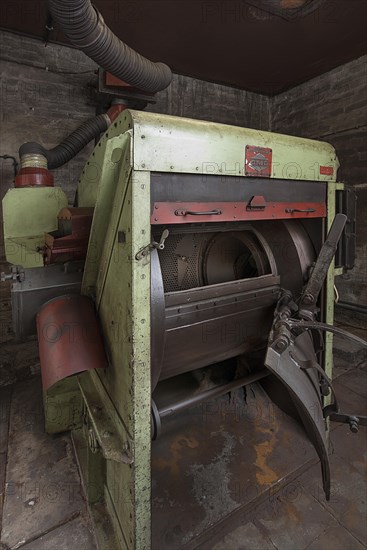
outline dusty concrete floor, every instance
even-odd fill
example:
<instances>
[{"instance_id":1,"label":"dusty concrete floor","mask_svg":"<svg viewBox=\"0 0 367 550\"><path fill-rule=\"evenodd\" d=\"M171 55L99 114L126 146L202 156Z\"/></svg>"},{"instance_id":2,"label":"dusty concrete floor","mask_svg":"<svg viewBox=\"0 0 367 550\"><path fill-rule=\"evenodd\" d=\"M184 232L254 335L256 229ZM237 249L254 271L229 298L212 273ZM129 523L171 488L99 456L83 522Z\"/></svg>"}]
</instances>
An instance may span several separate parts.
<instances>
[{"instance_id":1,"label":"dusty concrete floor","mask_svg":"<svg viewBox=\"0 0 367 550\"><path fill-rule=\"evenodd\" d=\"M50 436L44 435L40 377L36 377L0 388L1 409L0 422L0 482L2 490L0 508L2 513L1 548L32 550L94 550L96 546L69 435ZM330 502L326 502L322 490L318 464L312 467L283 490L260 505L234 530L207 548L218 550L264 550L268 549L291 550L357 550L366 548L367 541L366 520L366 428L361 428L358 434L352 434L347 426L334 424L331 439L332 494ZM356 368L347 361L337 360L335 372L335 387L339 394L342 410L367 415L367 363L361 363Z\"/></svg>"}]
</instances>

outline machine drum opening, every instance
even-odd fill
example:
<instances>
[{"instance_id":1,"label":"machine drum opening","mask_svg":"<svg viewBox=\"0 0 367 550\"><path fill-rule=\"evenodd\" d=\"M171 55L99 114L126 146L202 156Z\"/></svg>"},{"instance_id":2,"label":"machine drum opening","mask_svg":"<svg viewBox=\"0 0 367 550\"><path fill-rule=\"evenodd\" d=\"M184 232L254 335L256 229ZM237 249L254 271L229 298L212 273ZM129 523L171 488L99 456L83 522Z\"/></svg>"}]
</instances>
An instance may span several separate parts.
<instances>
[{"instance_id":1,"label":"machine drum opening","mask_svg":"<svg viewBox=\"0 0 367 550\"><path fill-rule=\"evenodd\" d=\"M237 231L239 232L221 233L216 234L209 242L204 254L203 269L203 277L205 285L209 285L262 276L271 272L269 262L261 245L255 235L249 231Z\"/></svg>"},{"instance_id":2,"label":"machine drum opening","mask_svg":"<svg viewBox=\"0 0 367 550\"><path fill-rule=\"evenodd\" d=\"M210 232L178 234L171 233L165 244L165 249L159 252L159 256L165 293L186 290L199 287L257 277L271 273L269 261L265 251L254 233L248 230L226 232Z\"/></svg>"}]
</instances>

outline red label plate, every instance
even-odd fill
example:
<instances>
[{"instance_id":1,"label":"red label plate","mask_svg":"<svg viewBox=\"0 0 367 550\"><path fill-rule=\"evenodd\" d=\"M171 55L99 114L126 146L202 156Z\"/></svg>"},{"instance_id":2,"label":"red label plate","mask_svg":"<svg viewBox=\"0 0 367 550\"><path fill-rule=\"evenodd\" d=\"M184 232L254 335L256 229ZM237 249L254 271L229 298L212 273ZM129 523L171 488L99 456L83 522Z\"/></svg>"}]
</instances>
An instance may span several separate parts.
<instances>
[{"instance_id":1,"label":"red label plate","mask_svg":"<svg viewBox=\"0 0 367 550\"><path fill-rule=\"evenodd\" d=\"M272 149L255 146L246 145L245 166L245 175L248 176L266 177L270 177L272 172Z\"/></svg>"},{"instance_id":2,"label":"red label plate","mask_svg":"<svg viewBox=\"0 0 367 550\"><path fill-rule=\"evenodd\" d=\"M334 173L334 168L331 166L320 166L320 175L325 175L332 176Z\"/></svg>"}]
</instances>

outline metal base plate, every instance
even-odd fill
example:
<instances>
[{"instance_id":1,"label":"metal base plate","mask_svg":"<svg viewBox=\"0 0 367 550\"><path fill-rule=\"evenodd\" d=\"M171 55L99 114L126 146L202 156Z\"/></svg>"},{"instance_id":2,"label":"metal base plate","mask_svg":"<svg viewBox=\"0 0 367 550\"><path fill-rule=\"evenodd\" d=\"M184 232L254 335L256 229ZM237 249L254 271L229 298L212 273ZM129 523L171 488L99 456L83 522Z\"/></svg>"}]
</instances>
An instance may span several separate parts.
<instances>
[{"instance_id":1,"label":"metal base plate","mask_svg":"<svg viewBox=\"0 0 367 550\"><path fill-rule=\"evenodd\" d=\"M152 548L167 550L186 548L206 548L219 534L223 536L227 530L233 529L243 520L243 516L257 504L267 498L271 498L304 469L317 460L316 454L301 426L294 420L279 410L269 399L264 391L257 383L247 388L245 404L242 389L214 401L208 402L166 420L164 436L152 444Z\"/></svg>"}]
</instances>

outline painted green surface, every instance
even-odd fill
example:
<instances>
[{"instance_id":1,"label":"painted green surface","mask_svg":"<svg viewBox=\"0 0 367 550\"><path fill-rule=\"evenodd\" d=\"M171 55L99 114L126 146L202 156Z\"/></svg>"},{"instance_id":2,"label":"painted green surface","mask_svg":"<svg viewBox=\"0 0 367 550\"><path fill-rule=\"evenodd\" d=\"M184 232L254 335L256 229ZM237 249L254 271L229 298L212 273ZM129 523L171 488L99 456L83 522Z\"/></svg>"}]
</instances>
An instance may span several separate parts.
<instances>
[{"instance_id":1,"label":"painted green surface","mask_svg":"<svg viewBox=\"0 0 367 550\"><path fill-rule=\"evenodd\" d=\"M52 434L60 433L66 431L79 427L81 423L82 411L82 400L77 381L75 377L69 377L59 382L53 386L46 392L43 395L45 418L45 429L47 433Z\"/></svg>"},{"instance_id":2,"label":"painted green surface","mask_svg":"<svg viewBox=\"0 0 367 550\"><path fill-rule=\"evenodd\" d=\"M134 169L155 171L212 174L234 176L244 176L245 148L249 145L272 148L273 178L321 181L335 180L337 169L339 165L334 148L329 144L307 139L215 123L144 112L131 111L134 136ZM320 175L320 166L329 166L335 168L332 176Z\"/></svg>"},{"instance_id":3,"label":"painted green surface","mask_svg":"<svg viewBox=\"0 0 367 550\"><path fill-rule=\"evenodd\" d=\"M114 244L112 248L105 247L103 251L109 258L102 257L101 262L105 267L99 274L96 289L97 303L100 320L103 328L110 364L105 374L99 375L133 441L135 458L133 468L111 462L107 464L107 488L109 496L120 522L122 531L129 548L149 548L150 544L150 331L150 263L149 258L139 262L134 258L139 249L150 242L150 198L149 173L133 172L127 183L122 176L119 191L124 197L119 216L111 216L111 222L105 240L114 239ZM117 497L115 485L116 478L120 483L130 494L125 500ZM118 243L118 231L124 232L126 239L124 243Z\"/></svg>"},{"instance_id":4,"label":"painted green surface","mask_svg":"<svg viewBox=\"0 0 367 550\"><path fill-rule=\"evenodd\" d=\"M107 141L105 149L105 156L101 166L102 178L98 191L86 262L86 266L83 278L83 293L95 297L97 277L99 281L99 294L101 293L107 269L113 250L114 242L116 238L116 227L120 214L131 172L130 142L131 138L129 131Z\"/></svg>"},{"instance_id":5,"label":"painted green surface","mask_svg":"<svg viewBox=\"0 0 367 550\"><path fill-rule=\"evenodd\" d=\"M331 325L334 324L335 289L334 290L336 272L335 267L335 261L333 260L328 271L326 283L326 303L325 322ZM336 190L342 190L345 186L339 183L329 182L327 194L327 231L329 231L335 217L336 211ZM325 334L325 355L324 368L327 375L332 379L333 375L333 334L329 332ZM325 404L329 404L331 399L330 395L325 398Z\"/></svg>"},{"instance_id":6,"label":"painted green surface","mask_svg":"<svg viewBox=\"0 0 367 550\"><path fill-rule=\"evenodd\" d=\"M14 265L20 265L24 267L43 267L44 263L43 260L43 256L38 250L39 247L43 246L44 242L44 234L29 237L28 236L11 238L13 237L4 238L5 250L5 255L8 262Z\"/></svg>"},{"instance_id":7,"label":"painted green surface","mask_svg":"<svg viewBox=\"0 0 367 550\"><path fill-rule=\"evenodd\" d=\"M94 206L97 200L98 188L101 183L113 177L116 163L109 157L109 150L105 151L109 141L127 131L131 134L131 163L135 171L148 171L227 175L235 177L244 177L244 185L247 179L244 175L245 151L246 145L254 145L273 148L273 169L272 178L320 181L335 181L339 164L334 148L330 144L307 139L209 122L131 110L125 110L104 135L90 157L78 184L79 205ZM320 166L328 166L334 169L333 175L320 175Z\"/></svg>"},{"instance_id":8,"label":"painted green surface","mask_svg":"<svg viewBox=\"0 0 367 550\"><path fill-rule=\"evenodd\" d=\"M44 233L57 230L57 216L60 210L68 205L67 197L60 187L34 187L32 188L15 188L8 190L2 202L3 212L5 253L7 261L12 264L27 267L37 267L43 265L42 255L36 249L44 242Z\"/></svg>"},{"instance_id":9,"label":"painted green surface","mask_svg":"<svg viewBox=\"0 0 367 550\"><path fill-rule=\"evenodd\" d=\"M90 156L81 175L78 185L78 202L79 206L95 206L100 186L108 186L108 182L112 181L116 181L116 167L118 171L118 160L119 153L115 153L112 159L112 152L116 147L108 142L113 138L117 138L129 131L131 132L132 124L131 116L129 111L124 111L101 138L97 146ZM132 153L129 154L132 162Z\"/></svg>"},{"instance_id":10,"label":"painted green surface","mask_svg":"<svg viewBox=\"0 0 367 550\"><path fill-rule=\"evenodd\" d=\"M95 299L110 365L105 372L93 372L87 374L102 400L107 398L113 409L110 413L116 421L116 425L123 426L134 457L132 466L109 460L105 460L104 502L111 515L111 519L121 548L140 549L150 548L150 505L150 393L150 264L149 257L139 262L134 258L138 250L150 243L150 172L132 172L131 118L127 115L120 115L118 127L119 136L113 136L113 128L95 151L94 161L99 163L101 177L99 187L90 195L90 183L85 172L79 185L78 194L79 206L90 205L91 196L96 202L82 291ZM124 239L117 237L122 231Z\"/></svg>"}]
</instances>

